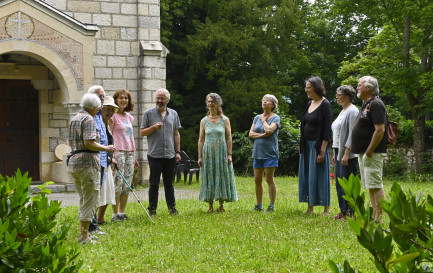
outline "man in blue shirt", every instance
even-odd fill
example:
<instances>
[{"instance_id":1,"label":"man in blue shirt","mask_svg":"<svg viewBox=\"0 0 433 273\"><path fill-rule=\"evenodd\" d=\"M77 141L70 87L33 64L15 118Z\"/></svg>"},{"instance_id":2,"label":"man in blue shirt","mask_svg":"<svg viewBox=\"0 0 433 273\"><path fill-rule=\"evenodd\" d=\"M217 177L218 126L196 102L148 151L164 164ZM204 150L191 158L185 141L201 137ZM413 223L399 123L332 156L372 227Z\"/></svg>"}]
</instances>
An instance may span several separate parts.
<instances>
[{"instance_id":1,"label":"man in blue shirt","mask_svg":"<svg viewBox=\"0 0 433 273\"><path fill-rule=\"evenodd\" d=\"M107 146L108 142L105 125L103 121L101 113L101 108L95 116L94 119L96 126L96 128L100 136L100 144ZM100 171L101 175L100 182L102 186L104 179L105 169L108 165L108 154L104 151L100 151L100 164L101 168ZM106 94L102 86L98 85L94 85L88 89L88 93L95 94L99 97L101 101L101 105L103 104ZM97 222L96 213L89 227L89 231L100 235L104 235L107 233L102 232L99 227Z\"/></svg>"}]
</instances>

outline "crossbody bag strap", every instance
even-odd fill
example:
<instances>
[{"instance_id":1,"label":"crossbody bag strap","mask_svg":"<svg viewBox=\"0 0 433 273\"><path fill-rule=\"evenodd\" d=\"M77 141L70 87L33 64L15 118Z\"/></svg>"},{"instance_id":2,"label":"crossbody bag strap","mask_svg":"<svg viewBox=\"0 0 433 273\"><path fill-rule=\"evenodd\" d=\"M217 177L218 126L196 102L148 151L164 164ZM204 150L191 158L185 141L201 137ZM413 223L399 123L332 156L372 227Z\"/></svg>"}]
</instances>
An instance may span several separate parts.
<instances>
[{"instance_id":1,"label":"crossbody bag strap","mask_svg":"<svg viewBox=\"0 0 433 273\"><path fill-rule=\"evenodd\" d=\"M93 151L85 149L80 149L82 150L78 150L70 152L67 156L67 162L66 160L67 165L68 165L70 158L74 155L80 153L86 153L84 152L91 153L99 153L99 151Z\"/></svg>"}]
</instances>

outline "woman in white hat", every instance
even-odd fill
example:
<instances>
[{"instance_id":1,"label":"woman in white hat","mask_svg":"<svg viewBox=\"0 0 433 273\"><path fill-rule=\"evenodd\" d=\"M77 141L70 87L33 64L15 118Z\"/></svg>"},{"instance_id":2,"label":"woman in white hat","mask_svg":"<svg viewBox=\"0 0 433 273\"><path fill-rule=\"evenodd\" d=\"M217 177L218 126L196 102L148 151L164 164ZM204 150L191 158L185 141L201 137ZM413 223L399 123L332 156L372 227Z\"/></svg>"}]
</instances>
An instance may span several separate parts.
<instances>
[{"instance_id":1,"label":"woman in white hat","mask_svg":"<svg viewBox=\"0 0 433 273\"><path fill-rule=\"evenodd\" d=\"M108 205L110 204L114 206L116 205L115 194L115 190L113 172L110 164L105 170L104 179L101 187L100 194L100 199L99 204L98 215L97 219L98 225L102 225L106 223L104 219L105 212ZM105 125L107 138L108 138L108 144L113 146L114 142L111 131L109 127L109 121L112 117L120 108L114 103L114 98L110 96L106 96L103 103L102 108L102 118ZM113 158L113 154L109 152L108 157L108 161L116 165L116 161Z\"/></svg>"}]
</instances>

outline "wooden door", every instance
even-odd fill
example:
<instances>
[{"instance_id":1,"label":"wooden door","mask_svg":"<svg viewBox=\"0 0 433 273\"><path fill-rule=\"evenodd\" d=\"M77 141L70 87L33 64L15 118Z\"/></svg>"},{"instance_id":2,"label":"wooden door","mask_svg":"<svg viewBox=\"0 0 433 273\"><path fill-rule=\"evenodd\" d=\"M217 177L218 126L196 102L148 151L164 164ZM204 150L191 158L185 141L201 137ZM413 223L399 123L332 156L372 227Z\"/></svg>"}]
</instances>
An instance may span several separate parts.
<instances>
[{"instance_id":1,"label":"wooden door","mask_svg":"<svg viewBox=\"0 0 433 273\"><path fill-rule=\"evenodd\" d=\"M0 80L0 174L10 176L14 175L18 167L22 173L28 172L33 181L37 181L40 179L39 166L39 112L38 91L34 88L29 80Z\"/></svg>"}]
</instances>

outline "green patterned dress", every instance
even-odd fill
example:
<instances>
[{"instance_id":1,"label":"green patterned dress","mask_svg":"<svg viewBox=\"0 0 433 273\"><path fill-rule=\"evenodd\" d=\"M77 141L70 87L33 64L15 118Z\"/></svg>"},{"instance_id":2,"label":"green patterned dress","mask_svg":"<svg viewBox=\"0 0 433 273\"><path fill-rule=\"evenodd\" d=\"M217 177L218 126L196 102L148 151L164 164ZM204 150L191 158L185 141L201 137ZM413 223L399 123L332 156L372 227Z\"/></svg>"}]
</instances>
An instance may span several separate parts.
<instances>
[{"instance_id":1,"label":"green patterned dress","mask_svg":"<svg viewBox=\"0 0 433 273\"><path fill-rule=\"evenodd\" d=\"M228 165L227 152L227 146L225 138L225 121L227 117L223 115L220 121L214 124L209 121L207 117L204 118L205 136L205 140L202 151L202 161L203 161L200 178L200 187L199 200L201 201L208 202L214 200L229 202L236 201L238 200L236 189L234 172L233 168L233 164Z\"/></svg>"}]
</instances>

